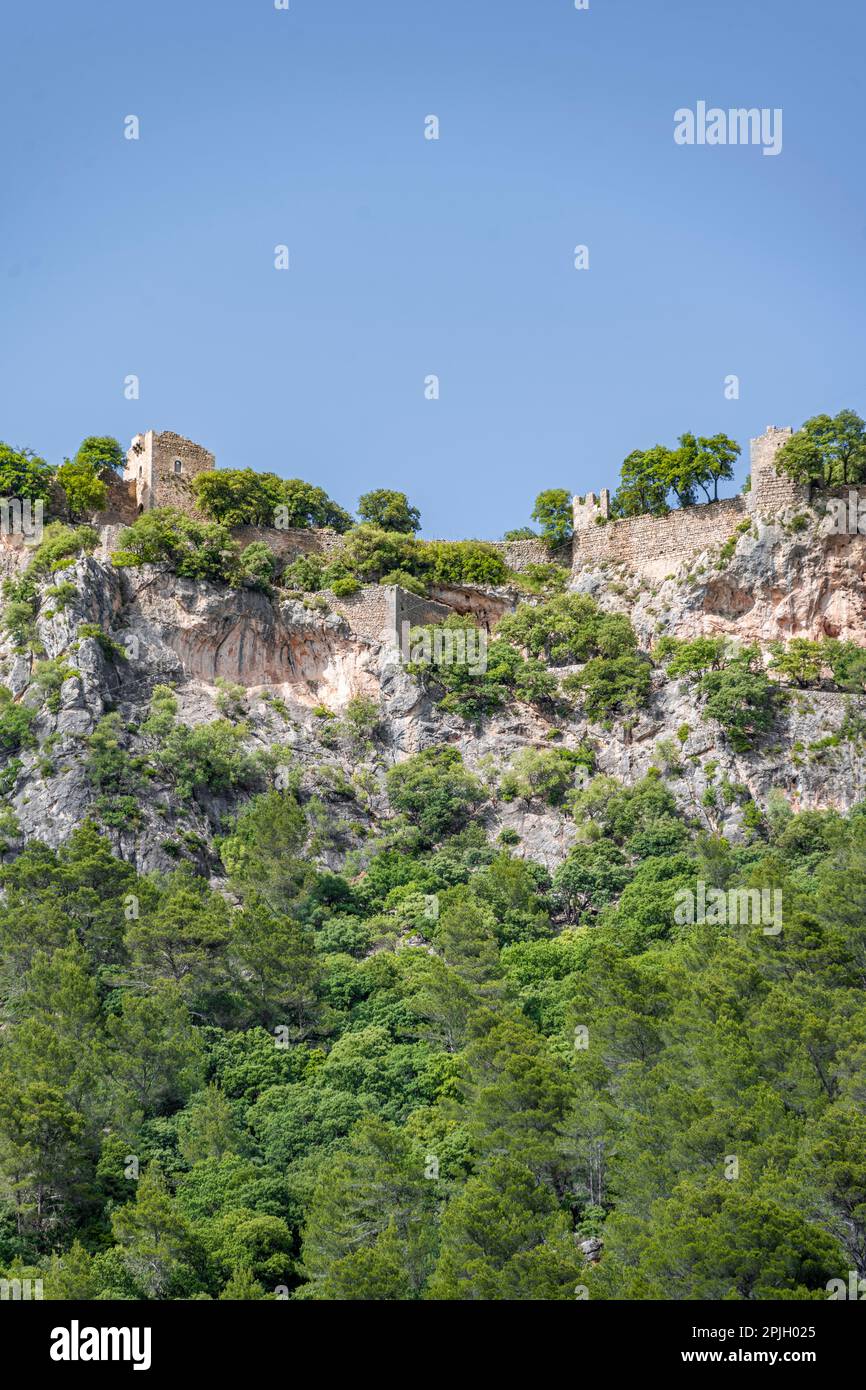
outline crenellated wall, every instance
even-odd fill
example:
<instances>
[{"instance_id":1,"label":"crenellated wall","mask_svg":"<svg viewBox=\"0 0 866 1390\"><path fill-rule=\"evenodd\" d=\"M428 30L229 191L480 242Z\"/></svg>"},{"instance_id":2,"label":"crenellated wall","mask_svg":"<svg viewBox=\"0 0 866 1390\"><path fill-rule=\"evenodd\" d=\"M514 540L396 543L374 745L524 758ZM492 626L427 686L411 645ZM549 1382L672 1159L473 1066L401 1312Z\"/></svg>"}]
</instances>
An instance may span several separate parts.
<instances>
[{"instance_id":1,"label":"crenellated wall","mask_svg":"<svg viewBox=\"0 0 866 1390\"><path fill-rule=\"evenodd\" d=\"M788 508L808 504L810 490L777 473L775 461L778 450L792 436L792 429L769 427L764 435L750 441L751 459L751 491L728 499L674 510L663 516L644 515L609 521L609 493L603 489L597 501L592 493L574 499L573 571L592 564L624 563L640 575L657 582L674 571L680 563L728 540L739 523L748 517L772 519Z\"/></svg>"}]
</instances>

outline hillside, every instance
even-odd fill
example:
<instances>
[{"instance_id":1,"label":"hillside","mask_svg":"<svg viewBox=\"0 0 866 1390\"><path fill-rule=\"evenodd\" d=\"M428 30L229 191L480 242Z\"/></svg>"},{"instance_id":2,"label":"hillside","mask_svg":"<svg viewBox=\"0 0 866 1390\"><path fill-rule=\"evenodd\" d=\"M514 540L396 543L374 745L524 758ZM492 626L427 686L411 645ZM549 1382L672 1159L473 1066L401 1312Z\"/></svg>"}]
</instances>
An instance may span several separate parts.
<instances>
[{"instance_id":1,"label":"hillside","mask_svg":"<svg viewBox=\"0 0 866 1390\"><path fill-rule=\"evenodd\" d=\"M717 542L672 553L663 573L575 546L570 567L509 551L479 582L439 565L422 596L410 573L342 583L307 567L318 541L239 531L208 577L188 575L193 544L154 560L118 524L51 527L39 549L4 540L5 634L0 650L2 775L0 904L0 1273L44 1279L46 1298L575 1298L818 1298L851 1268L866 1275L863 1084L866 707L865 538L838 534L819 496L764 514L739 514ZM473 630L486 642L484 668L473 672L423 649L424 636ZM403 620L414 649L398 650Z\"/></svg>"}]
</instances>

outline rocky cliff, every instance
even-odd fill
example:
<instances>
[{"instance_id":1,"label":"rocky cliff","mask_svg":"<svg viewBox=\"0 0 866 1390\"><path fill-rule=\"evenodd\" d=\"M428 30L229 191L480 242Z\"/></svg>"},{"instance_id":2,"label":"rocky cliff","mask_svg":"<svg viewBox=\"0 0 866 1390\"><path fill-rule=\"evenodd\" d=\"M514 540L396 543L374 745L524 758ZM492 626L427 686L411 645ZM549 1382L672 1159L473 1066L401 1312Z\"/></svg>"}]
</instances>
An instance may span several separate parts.
<instances>
[{"instance_id":1,"label":"rocky cliff","mask_svg":"<svg viewBox=\"0 0 866 1390\"><path fill-rule=\"evenodd\" d=\"M490 790L484 819L491 837L508 830L517 850L555 868L577 833L570 814L538 801L498 796L499 776L522 748L594 747L597 770L631 783L660 764L680 805L708 827L739 838L744 798L765 807L773 793L783 793L794 808L850 807L865 794L866 756L857 728L866 697L842 693L827 680L790 694L774 732L748 753L734 752L723 728L704 717L693 683L671 679L656 665L649 702L636 719L589 723L577 705L565 716L514 703L477 726L443 712L401 663L390 643L365 634L323 603L178 579L163 567L115 568L105 545L40 583L36 629L42 656L16 654L8 638L0 649L0 679L15 701L33 712L32 737L5 765L6 844L36 836L56 846L89 814L101 817L118 853L141 869L166 868L188 858L209 875L219 875L213 842L250 789L289 774L318 810L320 859L337 866L389 815L383 780L389 765L433 744L451 743ZM865 539L837 535L817 511L742 525L726 544L684 561L656 584L624 565L577 566L570 587L629 617L643 650L651 654L661 636L719 635L762 646L793 637L840 637L866 647ZM234 730L236 746L259 758L255 777L201 788L179 800L147 725L154 688L173 687L178 727L188 731L217 721ZM134 761L140 773L134 815L124 818L122 798L105 818L105 774L94 768L93 738L110 713L118 758ZM358 740L340 717L358 695L379 705L378 725L371 739ZM476 610L492 624L508 609L535 598L516 592L478 597ZM707 805L707 788L724 784L741 790L718 810ZM3 549L4 574L21 572L30 552ZM60 585L65 593L62 606L49 597Z\"/></svg>"}]
</instances>

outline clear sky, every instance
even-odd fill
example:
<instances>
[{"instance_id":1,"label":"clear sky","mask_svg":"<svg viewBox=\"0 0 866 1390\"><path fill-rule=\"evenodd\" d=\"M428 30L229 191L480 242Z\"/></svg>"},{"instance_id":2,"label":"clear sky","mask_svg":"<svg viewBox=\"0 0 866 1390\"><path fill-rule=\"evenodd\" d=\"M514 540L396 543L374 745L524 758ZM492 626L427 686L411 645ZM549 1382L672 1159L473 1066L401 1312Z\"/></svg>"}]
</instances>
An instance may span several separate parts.
<instances>
[{"instance_id":1,"label":"clear sky","mask_svg":"<svg viewBox=\"0 0 866 1390\"><path fill-rule=\"evenodd\" d=\"M0 437L60 462L85 435L173 428L215 450L219 467L251 466L317 482L349 508L371 486L398 486L422 509L425 534L492 537L526 522L540 488L612 486L625 454L689 431L730 433L744 445L769 423L797 425L819 410L866 409L863 340L866 238L864 0L595 0L582 12L569 0L292 0L288 12L265 0L43 0L3 7L0 100L3 208L0 218ZM673 141L674 112L703 100L710 106L783 108L783 152L768 158L758 147L680 147ZM290 270L274 269L275 245L289 245ZM574 270L575 245L589 246L589 271ZM725 400L724 378L740 376L740 400ZM124 117L139 116L140 140L124 139ZM124 399L124 378L140 377L140 400ZM440 376L440 400L425 400L424 379ZM424 140L426 116L439 117L440 140Z\"/></svg>"}]
</instances>

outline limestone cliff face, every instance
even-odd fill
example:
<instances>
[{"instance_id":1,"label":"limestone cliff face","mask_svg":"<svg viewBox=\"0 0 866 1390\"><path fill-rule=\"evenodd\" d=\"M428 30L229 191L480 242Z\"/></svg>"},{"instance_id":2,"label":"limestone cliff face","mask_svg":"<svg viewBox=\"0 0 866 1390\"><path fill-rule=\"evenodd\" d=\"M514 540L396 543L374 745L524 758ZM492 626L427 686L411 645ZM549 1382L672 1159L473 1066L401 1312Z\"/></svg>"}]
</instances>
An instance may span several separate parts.
<instances>
[{"instance_id":1,"label":"limestone cliff face","mask_svg":"<svg viewBox=\"0 0 866 1390\"><path fill-rule=\"evenodd\" d=\"M35 747L23 749L5 801L17 817L21 835L59 844L93 809L99 792L88 769L88 741L105 713L118 712L123 747L149 768L138 824L108 826L116 851L142 869L167 868L188 857L210 875L219 871L212 840L254 786L198 795L181 806L159 766L158 752L141 730L156 683L174 686L181 725L191 728L223 717L242 724L245 748L291 769L318 808L317 852L324 863L341 865L350 849L362 854L370 831L389 817L383 777L391 764L433 744L452 743L491 790L483 819L492 838L507 828L520 836L516 850L555 869L573 843L577 829L568 815L538 802L504 801L495 794L501 772L522 747L550 748L553 731L561 747L577 747L585 737L595 745L598 769L631 783L668 758L667 779L681 806L699 821L736 839L742 834L742 813L736 804L713 813L703 805L706 788L724 777L765 806L771 791L782 791L796 809L834 806L845 811L866 794L866 763L859 743L834 738L852 709L866 715L866 700L826 688L794 693L774 735L749 755L734 754L718 726L704 719L692 686L654 674L651 702L633 728L589 726L579 710L555 723L529 706L511 707L476 728L442 713L401 666L391 645L356 629L348 618L296 602L179 579L159 567L115 570L105 547L44 582L43 591L63 580L75 593L59 612L46 597L36 626L46 657L64 661L70 670L50 700L29 659L0 644L0 683L34 712ZM829 523L812 513L807 523L754 521L724 553L718 546L671 568L658 584L624 566L576 568L571 587L630 617L647 651L663 632L683 637L715 632L762 645L793 636L838 636L866 646L866 538L830 535ZM380 729L372 745L355 744L339 718L354 695L367 695L380 706ZM521 599L516 593L479 595L476 608L491 622ZM3 573L19 570L30 555L2 548ZM659 740L676 743L677 760L659 752ZM104 638L79 635L82 623L97 625ZM466 594L438 595L466 610Z\"/></svg>"}]
</instances>

